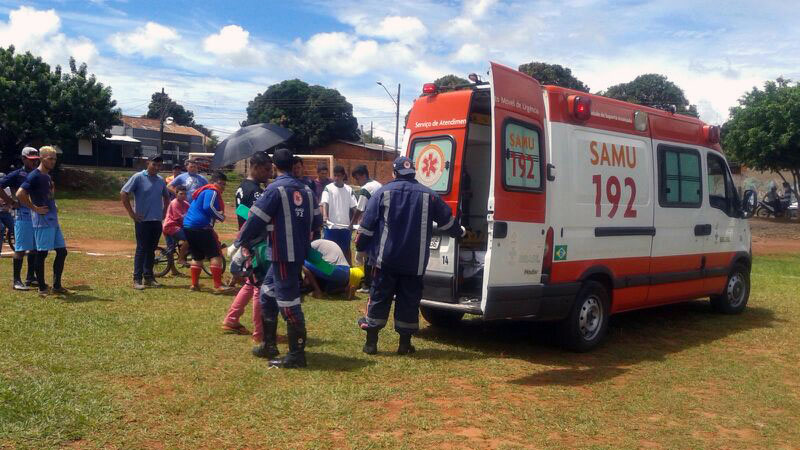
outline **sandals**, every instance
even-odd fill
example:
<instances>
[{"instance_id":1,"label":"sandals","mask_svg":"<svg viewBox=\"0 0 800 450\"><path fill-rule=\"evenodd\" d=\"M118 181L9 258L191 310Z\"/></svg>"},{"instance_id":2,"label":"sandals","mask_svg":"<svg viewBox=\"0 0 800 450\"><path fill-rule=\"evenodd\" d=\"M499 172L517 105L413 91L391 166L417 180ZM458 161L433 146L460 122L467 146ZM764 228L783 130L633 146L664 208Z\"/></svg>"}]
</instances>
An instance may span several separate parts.
<instances>
[{"instance_id":1,"label":"sandals","mask_svg":"<svg viewBox=\"0 0 800 450\"><path fill-rule=\"evenodd\" d=\"M224 324L222 326L223 331L227 334L250 335L250 331L243 325L239 324L235 326Z\"/></svg>"}]
</instances>

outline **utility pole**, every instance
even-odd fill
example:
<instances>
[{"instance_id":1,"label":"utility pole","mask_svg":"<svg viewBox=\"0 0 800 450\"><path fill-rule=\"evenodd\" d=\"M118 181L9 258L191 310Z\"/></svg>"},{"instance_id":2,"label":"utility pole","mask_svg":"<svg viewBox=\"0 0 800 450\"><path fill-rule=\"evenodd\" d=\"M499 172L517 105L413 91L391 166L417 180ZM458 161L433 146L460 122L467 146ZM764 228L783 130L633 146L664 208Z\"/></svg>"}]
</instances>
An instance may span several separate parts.
<instances>
[{"instance_id":1,"label":"utility pole","mask_svg":"<svg viewBox=\"0 0 800 450\"><path fill-rule=\"evenodd\" d=\"M162 87L161 109L160 116L160 140L159 153L163 154L164 138L163 140L164 123L166 112L166 104L165 99L166 97L164 88Z\"/></svg>"},{"instance_id":2,"label":"utility pole","mask_svg":"<svg viewBox=\"0 0 800 450\"><path fill-rule=\"evenodd\" d=\"M401 86L398 82L398 87L396 103L396 119L395 142L395 146L396 156L399 156L400 151L398 147L398 138L399 126L400 98L400 94Z\"/></svg>"}]
</instances>

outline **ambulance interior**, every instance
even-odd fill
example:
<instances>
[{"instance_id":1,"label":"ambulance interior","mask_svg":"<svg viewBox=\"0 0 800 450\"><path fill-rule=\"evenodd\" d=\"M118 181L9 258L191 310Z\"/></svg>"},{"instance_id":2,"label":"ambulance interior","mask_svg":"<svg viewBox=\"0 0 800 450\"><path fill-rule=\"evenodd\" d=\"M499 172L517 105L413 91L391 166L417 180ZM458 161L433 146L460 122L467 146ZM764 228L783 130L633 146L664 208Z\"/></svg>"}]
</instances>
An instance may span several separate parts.
<instances>
[{"instance_id":1,"label":"ambulance interior","mask_svg":"<svg viewBox=\"0 0 800 450\"><path fill-rule=\"evenodd\" d=\"M458 252L458 297L471 300L480 299L481 294L488 235L488 227L487 220L491 165L491 108L488 90L474 92L470 113L467 141L462 162L462 173L460 185L460 201L459 205L462 225L467 229L467 236L460 241Z\"/></svg>"}]
</instances>

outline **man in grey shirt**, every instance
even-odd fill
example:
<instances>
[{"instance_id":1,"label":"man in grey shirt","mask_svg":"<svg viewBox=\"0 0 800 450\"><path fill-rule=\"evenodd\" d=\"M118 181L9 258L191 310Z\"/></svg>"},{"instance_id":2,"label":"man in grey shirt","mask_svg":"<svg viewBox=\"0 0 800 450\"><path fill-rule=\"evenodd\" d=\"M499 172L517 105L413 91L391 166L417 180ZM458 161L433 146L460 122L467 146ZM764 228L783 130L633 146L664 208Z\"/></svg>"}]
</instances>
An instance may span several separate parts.
<instances>
[{"instance_id":1,"label":"man in grey shirt","mask_svg":"<svg viewBox=\"0 0 800 450\"><path fill-rule=\"evenodd\" d=\"M147 286L159 286L154 277L153 270L156 249L162 232L162 221L169 204L169 192L164 180L158 173L163 161L161 156L156 155L149 159L147 169L133 175L121 189L121 201L135 225L136 249L134 260L133 289L143 290ZM130 194L134 196L135 209L131 207Z\"/></svg>"}]
</instances>

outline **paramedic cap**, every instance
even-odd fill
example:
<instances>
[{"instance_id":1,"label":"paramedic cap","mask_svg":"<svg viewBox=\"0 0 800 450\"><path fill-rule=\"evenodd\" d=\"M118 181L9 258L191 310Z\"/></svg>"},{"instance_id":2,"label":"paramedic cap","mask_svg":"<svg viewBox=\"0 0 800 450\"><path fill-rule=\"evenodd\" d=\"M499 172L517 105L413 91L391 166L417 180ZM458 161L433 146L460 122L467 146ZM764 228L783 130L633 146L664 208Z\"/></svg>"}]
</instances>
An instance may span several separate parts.
<instances>
[{"instance_id":1,"label":"paramedic cap","mask_svg":"<svg viewBox=\"0 0 800 450\"><path fill-rule=\"evenodd\" d=\"M290 150L286 148L279 148L274 151L272 159L274 164L280 169L284 171L291 171L294 160L294 156Z\"/></svg>"},{"instance_id":2,"label":"paramedic cap","mask_svg":"<svg viewBox=\"0 0 800 450\"><path fill-rule=\"evenodd\" d=\"M40 159L38 150L32 147L26 147L21 151L21 156L28 159Z\"/></svg>"},{"instance_id":3,"label":"paramedic cap","mask_svg":"<svg viewBox=\"0 0 800 450\"><path fill-rule=\"evenodd\" d=\"M157 154L152 156L148 159L148 160L152 162L163 162L163 158L161 155Z\"/></svg>"},{"instance_id":4,"label":"paramedic cap","mask_svg":"<svg viewBox=\"0 0 800 450\"><path fill-rule=\"evenodd\" d=\"M393 164L394 171L400 175L411 175L415 174L415 171L413 163L410 159L404 156L399 156L401 157L396 158Z\"/></svg>"}]
</instances>

